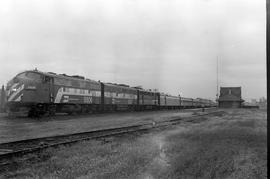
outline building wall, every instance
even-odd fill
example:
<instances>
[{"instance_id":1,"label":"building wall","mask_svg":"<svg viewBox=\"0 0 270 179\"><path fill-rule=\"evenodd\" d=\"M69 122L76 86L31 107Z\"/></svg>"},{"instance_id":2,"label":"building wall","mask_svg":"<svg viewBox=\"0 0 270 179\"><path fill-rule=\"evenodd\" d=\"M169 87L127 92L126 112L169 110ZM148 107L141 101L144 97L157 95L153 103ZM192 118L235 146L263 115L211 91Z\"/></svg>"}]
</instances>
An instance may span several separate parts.
<instances>
[{"instance_id":1,"label":"building wall","mask_svg":"<svg viewBox=\"0 0 270 179\"><path fill-rule=\"evenodd\" d=\"M219 107L224 108L240 108L241 106L241 102L233 101L223 101L219 102Z\"/></svg>"}]
</instances>

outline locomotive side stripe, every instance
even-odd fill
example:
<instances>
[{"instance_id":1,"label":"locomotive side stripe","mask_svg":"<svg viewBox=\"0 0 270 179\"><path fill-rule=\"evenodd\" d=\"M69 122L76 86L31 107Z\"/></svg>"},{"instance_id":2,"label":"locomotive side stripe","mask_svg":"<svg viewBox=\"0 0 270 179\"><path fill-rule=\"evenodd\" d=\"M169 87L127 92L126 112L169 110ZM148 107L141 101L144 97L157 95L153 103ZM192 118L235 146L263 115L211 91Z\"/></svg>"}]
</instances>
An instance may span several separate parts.
<instances>
[{"instance_id":1,"label":"locomotive side stripe","mask_svg":"<svg viewBox=\"0 0 270 179\"><path fill-rule=\"evenodd\" d=\"M122 93L108 92L104 92L104 97L109 98L124 99L135 99L135 100L137 99L137 95L136 94Z\"/></svg>"},{"instance_id":2,"label":"locomotive side stripe","mask_svg":"<svg viewBox=\"0 0 270 179\"><path fill-rule=\"evenodd\" d=\"M60 91L62 91L62 88L59 88L57 94L55 98L55 102L54 100L55 103L60 103L60 101L63 95Z\"/></svg>"},{"instance_id":3,"label":"locomotive side stripe","mask_svg":"<svg viewBox=\"0 0 270 179\"><path fill-rule=\"evenodd\" d=\"M21 92L24 88L24 84L23 84L13 93L12 93L8 99L8 101L12 101L15 97L15 96Z\"/></svg>"},{"instance_id":4,"label":"locomotive side stripe","mask_svg":"<svg viewBox=\"0 0 270 179\"><path fill-rule=\"evenodd\" d=\"M19 84L20 83L15 83L9 88L8 92L8 96L11 95L13 89L16 88Z\"/></svg>"},{"instance_id":5,"label":"locomotive side stripe","mask_svg":"<svg viewBox=\"0 0 270 179\"><path fill-rule=\"evenodd\" d=\"M80 96L97 97L101 97L101 92L99 91L90 91L90 93L88 93L88 90L82 89L69 88L65 88L65 92L64 89L64 87L60 87L57 92L54 102L57 103L61 103L62 98L66 96L64 95ZM138 96L131 94L125 94L124 96L124 93L118 93L118 96L116 96L116 93L105 92L105 94L104 94L106 98L124 99L127 99L136 100ZM80 93L80 90L84 90L84 93ZM155 104L155 102L151 100L151 103Z\"/></svg>"},{"instance_id":6,"label":"locomotive side stripe","mask_svg":"<svg viewBox=\"0 0 270 179\"><path fill-rule=\"evenodd\" d=\"M97 97L101 97L101 92L97 91L95 91L95 95L92 94L94 93L86 94L77 93L73 90L65 91L64 93L63 88L62 86L61 88L59 88L55 98L55 103L60 103L63 96L63 95L67 95L82 96Z\"/></svg>"},{"instance_id":7,"label":"locomotive side stripe","mask_svg":"<svg viewBox=\"0 0 270 179\"><path fill-rule=\"evenodd\" d=\"M19 102L17 101L21 101L21 97L24 95L22 93L18 98L13 101Z\"/></svg>"}]
</instances>

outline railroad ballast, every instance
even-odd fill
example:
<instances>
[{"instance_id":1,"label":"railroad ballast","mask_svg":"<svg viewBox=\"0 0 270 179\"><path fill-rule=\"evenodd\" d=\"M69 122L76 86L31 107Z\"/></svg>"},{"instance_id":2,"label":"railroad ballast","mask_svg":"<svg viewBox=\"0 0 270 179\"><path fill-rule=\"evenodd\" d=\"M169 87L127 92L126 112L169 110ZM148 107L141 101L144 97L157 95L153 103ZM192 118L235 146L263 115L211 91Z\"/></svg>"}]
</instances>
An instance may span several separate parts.
<instances>
[{"instance_id":1,"label":"railroad ballast","mask_svg":"<svg viewBox=\"0 0 270 179\"><path fill-rule=\"evenodd\" d=\"M87 79L81 76L69 76L65 74L58 74L50 72L43 72L35 70L29 70L18 74L14 78L8 82L6 90L7 94L7 113L15 115L19 115L38 116L46 114L53 115L57 112L74 113L102 112L113 111L133 111L148 110L171 109L210 107L216 106L216 103L210 100L198 98L196 99L168 95L154 91L145 90L139 87L129 87L128 85L108 83Z\"/></svg>"}]
</instances>

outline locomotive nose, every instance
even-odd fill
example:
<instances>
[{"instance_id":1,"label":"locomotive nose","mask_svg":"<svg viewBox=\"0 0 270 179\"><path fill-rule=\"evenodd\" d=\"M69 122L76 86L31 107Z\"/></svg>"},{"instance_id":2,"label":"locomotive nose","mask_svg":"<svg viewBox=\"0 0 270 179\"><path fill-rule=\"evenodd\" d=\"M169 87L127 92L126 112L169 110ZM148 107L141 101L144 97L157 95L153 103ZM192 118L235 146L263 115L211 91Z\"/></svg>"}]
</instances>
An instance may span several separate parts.
<instances>
[{"instance_id":1,"label":"locomotive nose","mask_svg":"<svg viewBox=\"0 0 270 179\"><path fill-rule=\"evenodd\" d=\"M12 85L9 89L7 93L7 100L8 102L13 101L20 101L22 96L23 96L23 93L22 92L24 88L24 84L22 83L18 82L13 84Z\"/></svg>"}]
</instances>

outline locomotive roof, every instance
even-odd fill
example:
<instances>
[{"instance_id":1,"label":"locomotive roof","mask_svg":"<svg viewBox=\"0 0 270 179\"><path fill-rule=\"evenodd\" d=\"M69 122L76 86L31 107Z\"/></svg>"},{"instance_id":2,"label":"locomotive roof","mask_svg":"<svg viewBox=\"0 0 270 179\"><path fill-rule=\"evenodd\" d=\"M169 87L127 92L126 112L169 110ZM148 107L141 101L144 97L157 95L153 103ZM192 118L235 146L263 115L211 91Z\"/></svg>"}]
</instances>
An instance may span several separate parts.
<instances>
[{"instance_id":1,"label":"locomotive roof","mask_svg":"<svg viewBox=\"0 0 270 179\"><path fill-rule=\"evenodd\" d=\"M171 95L171 94L159 93L163 96L173 97L177 97L178 98L180 96Z\"/></svg>"},{"instance_id":2,"label":"locomotive roof","mask_svg":"<svg viewBox=\"0 0 270 179\"><path fill-rule=\"evenodd\" d=\"M182 99L186 99L193 100L193 98L187 97L181 97Z\"/></svg>"},{"instance_id":3,"label":"locomotive roof","mask_svg":"<svg viewBox=\"0 0 270 179\"><path fill-rule=\"evenodd\" d=\"M104 85L109 86L117 87L126 89L137 90L135 88L131 87L130 87L127 85L118 84L108 83L104 83Z\"/></svg>"},{"instance_id":4,"label":"locomotive roof","mask_svg":"<svg viewBox=\"0 0 270 179\"><path fill-rule=\"evenodd\" d=\"M77 77L71 76L64 74L58 74L51 72L44 72L36 70L27 70L25 71L24 71L18 74L18 75L22 73L29 72L39 73L40 74L52 77L67 79L71 79L81 81L91 82L96 83L100 83L97 81L93 80L84 78L84 79L79 78ZM137 90L137 89L133 87L129 87L128 85L118 84L111 83L107 82L109 83L104 83L105 85L110 86L118 87L128 89ZM143 90L141 91L145 91L147 90Z\"/></svg>"},{"instance_id":5,"label":"locomotive roof","mask_svg":"<svg viewBox=\"0 0 270 179\"><path fill-rule=\"evenodd\" d=\"M48 76L53 77L68 79L71 79L76 80L89 82L98 83L97 81L89 79L82 79L75 76L71 76L63 74L58 74L50 72L44 72L36 70L28 70L24 71L20 73L19 74L27 72L32 72L37 73Z\"/></svg>"},{"instance_id":6,"label":"locomotive roof","mask_svg":"<svg viewBox=\"0 0 270 179\"><path fill-rule=\"evenodd\" d=\"M17 74L17 75L27 72L39 73L40 74L52 77L67 79L71 79L81 81L91 82L96 83L100 83L97 81L85 78L83 79L76 75L77 76L71 76L64 74L58 74L51 72L44 72L36 70L27 70L22 72ZM128 89L137 90L139 90L133 87L129 87L128 85L118 84L111 83L107 82L109 83L103 83L108 86L112 86ZM144 91L149 92L149 91L142 89L140 89L140 91Z\"/></svg>"},{"instance_id":7,"label":"locomotive roof","mask_svg":"<svg viewBox=\"0 0 270 179\"><path fill-rule=\"evenodd\" d=\"M155 93L160 93L156 91L151 91L144 89L140 89L134 88L142 92Z\"/></svg>"}]
</instances>

